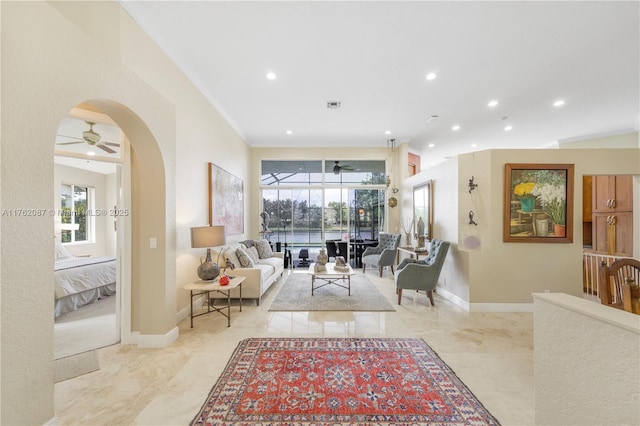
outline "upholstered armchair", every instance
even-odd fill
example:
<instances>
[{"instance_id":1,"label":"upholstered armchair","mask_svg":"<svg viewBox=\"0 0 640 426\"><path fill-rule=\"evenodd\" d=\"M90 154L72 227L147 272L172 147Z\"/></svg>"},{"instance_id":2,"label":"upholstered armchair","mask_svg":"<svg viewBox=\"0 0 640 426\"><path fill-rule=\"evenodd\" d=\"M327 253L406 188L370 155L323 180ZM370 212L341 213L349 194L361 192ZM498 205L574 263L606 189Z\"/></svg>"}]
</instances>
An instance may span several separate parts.
<instances>
[{"instance_id":1,"label":"upholstered armchair","mask_svg":"<svg viewBox=\"0 0 640 426\"><path fill-rule=\"evenodd\" d=\"M398 305L401 305L402 289L412 289L418 291L426 291L431 304L434 305L433 294L450 245L450 243L442 240L432 240L430 250L427 258L423 260L409 259L405 259L398 265L395 277L396 289L398 297Z\"/></svg>"},{"instance_id":2,"label":"upholstered armchair","mask_svg":"<svg viewBox=\"0 0 640 426\"><path fill-rule=\"evenodd\" d=\"M366 265L379 268L380 277L382 277L382 271L385 266L391 266L391 272L394 273L393 266L396 258L397 250L400 242L401 234L379 234L378 245L373 247L366 247L362 255L363 274L366 270Z\"/></svg>"}]
</instances>

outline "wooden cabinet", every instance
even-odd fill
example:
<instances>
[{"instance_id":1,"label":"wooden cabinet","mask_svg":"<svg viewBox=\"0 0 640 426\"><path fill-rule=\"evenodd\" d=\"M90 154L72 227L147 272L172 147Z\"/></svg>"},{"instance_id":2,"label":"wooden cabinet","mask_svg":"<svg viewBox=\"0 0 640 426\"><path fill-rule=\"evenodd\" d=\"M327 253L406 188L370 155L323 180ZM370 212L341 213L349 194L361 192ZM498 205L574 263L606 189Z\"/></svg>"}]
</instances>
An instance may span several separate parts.
<instances>
[{"instance_id":1,"label":"wooden cabinet","mask_svg":"<svg viewBox=\"0 0 640 426\"><path fill-rule=\"evenodd\" d=\"M632 176L615 176L595 176L593 180L593 212L632 211L633 202L632 183Z\"/></svg>"},{"instance_id":2,"label":"wooden cabinet","mask_svg":"<svg viewBox=\"0 0 640 426\"><path fill-rule=\"evenodd\" d=\"M597 253L619 256L633 256L633 182L631 176L593 176L593 182L592 237L593 249Z\"/></svg>"}]
</instances>

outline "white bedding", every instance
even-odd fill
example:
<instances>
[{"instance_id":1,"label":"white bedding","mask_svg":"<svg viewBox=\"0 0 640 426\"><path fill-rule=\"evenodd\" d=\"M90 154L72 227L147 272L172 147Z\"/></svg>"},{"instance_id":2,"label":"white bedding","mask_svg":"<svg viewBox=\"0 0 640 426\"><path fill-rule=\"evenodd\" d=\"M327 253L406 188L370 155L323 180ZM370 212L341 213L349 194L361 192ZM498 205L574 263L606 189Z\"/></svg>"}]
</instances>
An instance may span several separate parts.
<instances>
[{"instance_id":1,"label":"white bedding","mask_svg":"<svg viewBox=\"0 0 640 426\"><path fill-rule=\"evenodd\" d=\"M56 259L54 270L55 270L55 295L56 299L115 283L116 279L116 264L114 257L99 257L93 258L75 257Z\"/></svg>"}]
</instances>

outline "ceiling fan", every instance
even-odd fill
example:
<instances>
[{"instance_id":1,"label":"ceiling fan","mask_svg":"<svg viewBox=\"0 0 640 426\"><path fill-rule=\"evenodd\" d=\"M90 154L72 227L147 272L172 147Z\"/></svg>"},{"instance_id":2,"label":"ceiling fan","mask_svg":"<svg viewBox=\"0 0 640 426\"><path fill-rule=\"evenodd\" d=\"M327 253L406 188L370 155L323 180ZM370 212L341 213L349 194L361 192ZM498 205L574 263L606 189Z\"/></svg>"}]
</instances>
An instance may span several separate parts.
<instances>
[{"instance_id":1,"label":"ceiling fan","mask_svg":"<svg viewBox=\"0 0 640 426\"><path fill-rule=\"evenodd\" d=\"M334 161L333 172L334 175L338 175L340 174L342 170L348 171L352 171L354 170L352 166L346 165L342 165L342 167L339 163L339 161Z\"/></svg>"},{"instance_id":2,"label":"ceiling fan","mask_svg":"<svg viewBox=\"0 0 640 426\"><path fill-rule=\"evenodd\" d=\"M91 146L94 146L110 154L114 154L118 152L109 147L120 147L120 144L101 140L101 135L94 131L93 126L97 123L89 121L84 121L89 125L89 129L82 132L82 138L71 136L59 135L70 139L75 139L78 141L70 142L60 142L55 145L69 145L73 144L86 143Z\"/></svg>"}]
</instances>

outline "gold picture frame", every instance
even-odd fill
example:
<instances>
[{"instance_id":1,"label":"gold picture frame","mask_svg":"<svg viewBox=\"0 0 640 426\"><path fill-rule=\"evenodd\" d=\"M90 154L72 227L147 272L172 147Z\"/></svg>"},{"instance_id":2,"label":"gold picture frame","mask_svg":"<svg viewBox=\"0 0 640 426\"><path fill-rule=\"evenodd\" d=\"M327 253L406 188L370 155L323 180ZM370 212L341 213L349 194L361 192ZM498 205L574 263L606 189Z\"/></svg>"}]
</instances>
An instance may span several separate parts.
<instances>
[{"instance_id":1,"label":"gold picture frame","mask_svg":"<svg viewBox=\"0 0 640 426\"><path fill-rule=\"evenodd\" d=\"M573 212L574 164L505 163L503 238L504 242L551 243L573 243Z\"/></svg>"}]
</instances>

